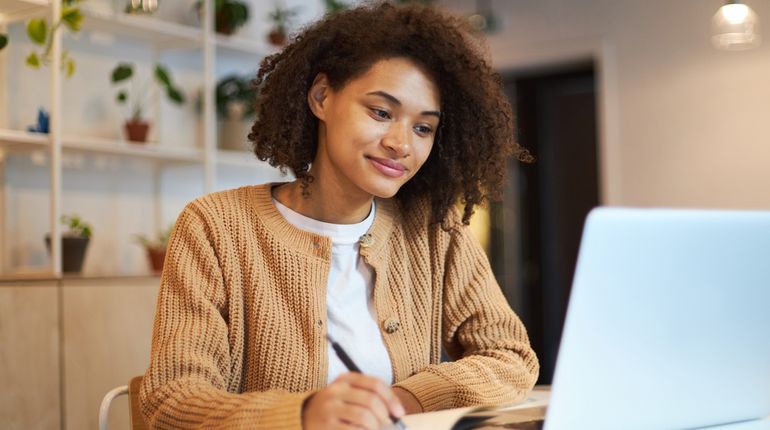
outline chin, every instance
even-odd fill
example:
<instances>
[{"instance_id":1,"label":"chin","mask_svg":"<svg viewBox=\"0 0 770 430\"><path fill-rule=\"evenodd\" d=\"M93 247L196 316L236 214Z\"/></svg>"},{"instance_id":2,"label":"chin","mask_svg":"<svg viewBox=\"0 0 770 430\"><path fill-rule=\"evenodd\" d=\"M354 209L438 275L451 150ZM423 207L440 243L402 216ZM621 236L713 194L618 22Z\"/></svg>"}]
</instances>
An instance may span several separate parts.
<instances>
[{"instance_id":1,"label":"chin","mask_svg":"<svg viewBox=\"0 0 770 430\"><path fill-rule=\"evenodd\" d=\"M384 199L391 198L396 195L400 188L404 184L387 183L389 184L372 184L368 187L366 187L366 191L375 197Z\"/></svg>"}]
</instances>

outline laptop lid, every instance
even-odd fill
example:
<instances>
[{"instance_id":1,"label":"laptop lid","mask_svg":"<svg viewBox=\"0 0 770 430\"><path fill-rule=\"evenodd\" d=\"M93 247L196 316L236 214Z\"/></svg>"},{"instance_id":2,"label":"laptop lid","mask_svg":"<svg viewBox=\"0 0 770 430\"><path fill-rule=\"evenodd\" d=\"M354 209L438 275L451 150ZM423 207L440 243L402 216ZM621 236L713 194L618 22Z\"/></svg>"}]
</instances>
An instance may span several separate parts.
<instances>
[{"instance_id":1,"label":"laptop lid","mask_svg":"<svg viewBox=\"0 0 770 430\"><path fill-rule=\"evenodd\" d=\"M591 211L585 226L552 388L552 395L545 421L545 430L580 429L687 429L770 416L770 212L599 208Z\"/></svg>"}]
</instances>

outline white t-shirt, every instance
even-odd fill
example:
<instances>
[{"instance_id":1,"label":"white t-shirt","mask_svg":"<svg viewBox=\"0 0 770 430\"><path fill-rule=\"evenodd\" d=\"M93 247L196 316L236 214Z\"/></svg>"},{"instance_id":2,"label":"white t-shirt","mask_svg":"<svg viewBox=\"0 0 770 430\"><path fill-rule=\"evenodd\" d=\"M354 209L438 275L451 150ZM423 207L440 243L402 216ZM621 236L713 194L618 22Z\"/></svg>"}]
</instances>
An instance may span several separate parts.
<instances>
[{"instance_id":1,"label":"white t-shirt","mask_svg":"<svg viewBox=\"0 0 770 430\"><path fill-rule=\"evenodd\" d=\"M335 224L322 222L299 214L273 199L275 206L289 223L303 230L329 237L332 242L332 259L326 292L328 333L336 342L340 344L363 373L380 378L388 384L392 384L393 378L391 362L377 323L373 300L374 272L362 259L359 252L359 240L370 228L374 220L376 210L374 203L368 217L358 224ZM327 350L329 361L328 380L329 384L339 375L348 371L329 344Z\"/></svg>"}]
</instances>

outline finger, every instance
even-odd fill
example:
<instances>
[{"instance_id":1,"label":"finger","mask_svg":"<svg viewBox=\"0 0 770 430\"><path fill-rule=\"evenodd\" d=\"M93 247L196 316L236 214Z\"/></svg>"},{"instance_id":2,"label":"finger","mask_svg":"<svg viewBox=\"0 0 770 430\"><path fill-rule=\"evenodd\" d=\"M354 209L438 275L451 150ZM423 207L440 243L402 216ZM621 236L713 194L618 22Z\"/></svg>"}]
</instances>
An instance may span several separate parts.
<instances>
[{"instance_id":1,"label":"finger","mask_svg":"<svg viewBox=\"0 0 770 430\"><path fill-rule=\"evenodd\" d=\"M381 426L379 421L370 410L364 407L354 404L348 403L337 409L336 414L342 421L355 426L361 427L367 430L378 430Z\"/></svg>"},{"instance_id":2,"label":"finger","mask_svg":"<svg viewBox=\"0 0 770 430\"><path fill-rule=\"evenodd\" d=\"M350 376L342 375L345 376L344 380L354 387L367 390L376 394L380 397L388 410L389 414L399 418L405 414L405 410L400 400L395 394L390 386L386 384L381 380L377 378L355 373L350 374Z\"/></svg>"},{"instance_id":3,"label":"finger","mask_svg":"<svg viewBox=\"0 0 770 430\"><path fill-rule=\"evenodd\" d=\"M353 387L350 387L341 397L344 402L366 408L376 417L380 425L384 426L390 423L389 412L387 406L377 394L370 391Z\"/></svg>"}]
</instances>

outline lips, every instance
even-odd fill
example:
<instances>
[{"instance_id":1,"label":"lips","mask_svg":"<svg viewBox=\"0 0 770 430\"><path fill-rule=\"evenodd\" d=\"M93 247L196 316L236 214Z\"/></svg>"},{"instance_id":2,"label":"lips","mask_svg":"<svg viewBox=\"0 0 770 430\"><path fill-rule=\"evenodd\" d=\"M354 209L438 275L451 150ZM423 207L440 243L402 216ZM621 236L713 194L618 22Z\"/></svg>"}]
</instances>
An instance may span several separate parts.
<instances>
[{"instance_id":1,"label":"lips","mask_svg":"<svg viewBox=\"0 0 770 430\"><path fill-rule=\"evenodd\" d=\"M371 164L379 171L383 174L389 177L397 178L403 176L406 170L405 166L399 163L387 158L367 157Z\"/></svg>"}]
</instances>

